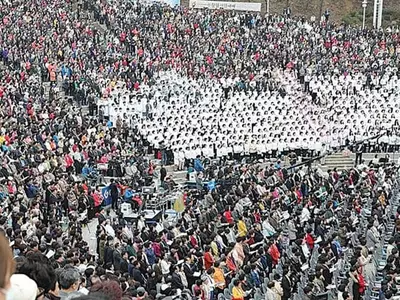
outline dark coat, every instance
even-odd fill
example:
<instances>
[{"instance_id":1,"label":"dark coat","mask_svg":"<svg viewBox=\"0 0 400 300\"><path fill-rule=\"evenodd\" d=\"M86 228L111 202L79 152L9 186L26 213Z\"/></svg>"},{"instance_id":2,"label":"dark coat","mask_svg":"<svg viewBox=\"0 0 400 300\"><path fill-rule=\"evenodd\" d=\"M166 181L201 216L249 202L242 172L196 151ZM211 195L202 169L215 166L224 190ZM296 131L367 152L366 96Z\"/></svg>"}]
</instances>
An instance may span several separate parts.
<instances>
[{"instance_id":1,"label":"dark coat","mask_svg":"<svg viewBox=\"0 0 400 300\"><path fill-rule=\"evenodd\" d=\"M121 269L121 265L122 259L121 252L118 250L114 250L113 255L113 260L114 270L120 271L119 270Z\"/></svg>"},{"instance_id":2,"label":"dark coat","mask_svg":"<svg viewBox=\"0 0 400 300\"><path fill-rule=\"evenodd\" d=\"M113 263L113 253L114 249L109 246L105 246L104 249L104 264L107 265L109 263Z\"/></svg>"},{"instance_id":3,"label":"dark coat","mask_svg":"<svg viewBox=\"0 0 400 300\"><path fill-rule=\"evenodd\" d=\"M283 276L282 280L282 284L283 294L282 299L289 299L291 297L291 293L292 289L291 283L287 277L288 276Z\"/></svg>"},{"instance_id":4,"label":"dark coat","mask_svg":"<svg viewBox=\"0 0 400 300\"><path fill-rule=\"evenodd\" d=\"M184 288L180 275L175 272L172 275L172 280L171 285L172 283L172 288L176 289L180 289L183 290Z\"/></svg>"}]
</instances>

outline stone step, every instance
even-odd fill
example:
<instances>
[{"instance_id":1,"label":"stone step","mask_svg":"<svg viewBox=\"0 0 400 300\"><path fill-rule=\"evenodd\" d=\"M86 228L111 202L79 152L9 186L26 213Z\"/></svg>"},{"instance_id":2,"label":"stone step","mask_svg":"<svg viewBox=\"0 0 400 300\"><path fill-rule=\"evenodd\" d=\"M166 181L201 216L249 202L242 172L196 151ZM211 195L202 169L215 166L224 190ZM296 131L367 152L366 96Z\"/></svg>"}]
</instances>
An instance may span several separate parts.
<instances>
[{"instance_id":1,"label":"stone step","mask_svg":"<svg viewBox=\"0 0 400 300\"><path fill-rule=\"evenodd\" d=\"M336 166L348 166L348 165L350 166L354 164L354 162L353 161L343 162L338 161L336 162L325 162L325 165Z\"/></svg>"},{"instance_id":2,"label":"stone step","mask_svg":"<svg viewBox=\"0 0 400 300\"><path fill-rule=\"evenodd\" d=\"M327 157L325 160L325 162L352 162L355 161L351 158L331 158Z\"/></svg>"},{"instance_id":3,"label":"stone step","mask_svg":"<svg viewBox=\"0 0 400 300\"><path fill-rule=\"evenodd\" d=\"M387 154L388 155L391 162L396 162L398 161L400 157L400 152L395 152L397 153L363 153L362 155L362 159L367 163L374 159L376 154L378 159L383 158L385 158ZM342 159L344 161L350 161L350 159L354 162L356 158L356 154L352 153L347 157L343 157L343 155L341 158L337 156L327 156L326 158L326 162L329 163L333 161L338 161Z\"/></svg>"},{"instance_id":4,"label":"stone step","mask_svg":"<svg viewBox=\"0 0 400 300\"><path fill-rule=\"evenodd\" d=\"M326 156L326 159L338 160L343 159L351 160L356 156L351 155L347 156L343 156L344 155L340 156Z\"/></svg>"},{"instance_id":5,"label":"stone step","mask_svg":"<svg viewBox=\"0 0 400 300\"><path fill-rule=\"evenodd\" d=\"M342 159L353 159L353 155L348 155L350 156L326 156L326 159L331 159L335 160Z\"/></svg>"},{"instance_id":6,"label":"stone step","mask_svg":"<svg viewBox=\"0 0 400 300\"><path fill-rule=\"evenodd\" d=\"M389 159L392 161L397 162L400 157L400 153L396 152L397 153L363 153L362 158L364 160L367 162L368 162L374 159L376 154L378 159L387 157L385 156L388 155L389 155Z\"/></svg>"},{"instance_id":7,"label":"stone step","mask_svg":"<svg viewBox=\"0 0 400 300\"><path fill-rule=\"evenodd\" d=\"M354 160L350 158L351 159L347 158L343 159L345 158L332 159L334 158L326 158L325 161L327 163L333 162L333 163L337 162L341 162L345 163L349 162L353 162Z\"/></svg>"},{"instance_id":8,"label":"stone step","mask_svg":"<svg viewBox=\"0 0 400 300\"><path fill-rule=\"evenodd\" d=\"M346 155L342 152L337 152L339 153L334 153L329 155L325 157L324 163L321 167L323 171L327 171L330 169L336 168L337 170L341 170L348 169L354 166L354 162L355 156L354 159L350 153L350 155L346 154Z\"/></svg>"}]
</instances>

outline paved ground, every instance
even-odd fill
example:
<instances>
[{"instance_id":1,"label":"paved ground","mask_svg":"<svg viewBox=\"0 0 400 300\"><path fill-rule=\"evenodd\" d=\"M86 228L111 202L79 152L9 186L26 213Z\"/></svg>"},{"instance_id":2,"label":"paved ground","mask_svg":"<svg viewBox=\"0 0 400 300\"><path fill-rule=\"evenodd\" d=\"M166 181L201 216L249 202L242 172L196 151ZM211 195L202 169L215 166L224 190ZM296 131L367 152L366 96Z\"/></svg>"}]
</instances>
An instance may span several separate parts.
<instances>
[{"instance_id":1,"label":"paved ground","mask_svg":"<svg viewBox=\"0 0 400 300\"><path fill-rule=\"evenodd\" d=\"M88 225L89 226L84 227L82 232L83 238L89 245L90 249L93 253L96 253L97 242L96 239L96 233L98 222L97 218L95 218L90 221ZM112 210L110 214L113 218L115 215L115 214Z\"/></svg>"},{"instance_id":2,"label":"paved ground","mask_svg":"<svg viewBox=\"0 0 400 300\"><path fill-rule=\"evenodd\" d=\"M83 238L89 245L91 251L93 251L93 253L96 253L96 231L98 223L97 219L93 219L88 225L88 226L83 229Z\"/></svg>"}]
</instances>

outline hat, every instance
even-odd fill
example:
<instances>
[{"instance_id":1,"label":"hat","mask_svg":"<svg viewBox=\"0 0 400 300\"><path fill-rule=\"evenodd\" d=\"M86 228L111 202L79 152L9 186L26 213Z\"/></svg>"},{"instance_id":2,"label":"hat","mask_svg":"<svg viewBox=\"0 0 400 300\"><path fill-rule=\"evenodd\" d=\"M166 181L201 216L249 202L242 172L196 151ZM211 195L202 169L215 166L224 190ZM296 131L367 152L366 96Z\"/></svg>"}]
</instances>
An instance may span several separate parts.
<instances>
[{"instance_id":1,"label":"hat","mask_svg":"<svg viewBox=\"0 0 400 300\"><path fill-rule=\"evenodd\" d=\"M36 300L38 288L36 282L31 279L27 276L23 274L13 274L10 279L11 283L11 290L13 295L16 295L15 299L22 300Z\"/></svg>"}]
</instances>

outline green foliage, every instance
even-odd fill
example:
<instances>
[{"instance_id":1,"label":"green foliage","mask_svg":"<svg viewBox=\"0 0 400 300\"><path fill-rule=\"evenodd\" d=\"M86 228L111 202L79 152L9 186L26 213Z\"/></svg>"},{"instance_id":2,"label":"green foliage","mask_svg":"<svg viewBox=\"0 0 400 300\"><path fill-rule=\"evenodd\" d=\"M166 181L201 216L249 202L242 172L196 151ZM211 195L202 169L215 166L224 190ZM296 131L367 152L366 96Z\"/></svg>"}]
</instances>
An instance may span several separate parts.
<instances>
[{"instance_id":1,"label":"green foliage","mask_svg":"<svg viewBox=\"0 0 400 300\"><path fill-rule=\"evenodd\" d=\"M383 11L383 22L386 23L388 24L386 25L391 25L393 21L398 23L400 20L400 11L385 9Z\"/></svg>"},{"instance_id":2,"label":"green foliage","mask_svg":"<svg viewBox=\"0 0 400 300\"><path fill-rule=\"evenodd\" d=\"M342 19L343 23L347 24L348 25L355 25L362 24L363 14L361 10L361 12L357 11L355 11L345 15Z\"/></svg>"},{"instance_id":3,"label":"green foliage","mask_svg":"<svg viewBox=\"0 0 400 300\"><path fill-rule=\"evenodd\" d=\"M387 26L392 25L393 22L399 22L400 20L400 12L395 10L385 9L384 9L382 13L383 19L383 27ZM342 22L349 25L362 25L363 16L363 12L364 11L360 10L359 11L355 11L350 13L346 15L342 18ZM366 26L368 27L372 27L373 21L373 12L370 8L369 10L366 10Z\"/></svg>"}]
</instances>

